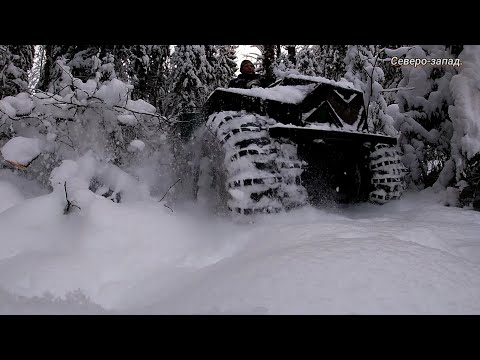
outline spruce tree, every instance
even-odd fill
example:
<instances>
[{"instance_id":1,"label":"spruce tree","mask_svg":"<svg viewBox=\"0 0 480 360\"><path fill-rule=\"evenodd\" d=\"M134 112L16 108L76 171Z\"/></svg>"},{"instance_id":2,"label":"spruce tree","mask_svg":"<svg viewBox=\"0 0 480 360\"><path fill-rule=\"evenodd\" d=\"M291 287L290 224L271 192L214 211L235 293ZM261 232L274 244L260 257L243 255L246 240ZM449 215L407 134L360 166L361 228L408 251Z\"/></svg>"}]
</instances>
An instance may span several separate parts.
<instances>
[{"instance_id":1,"label":"spruce tree","mask_svg":"<svg viewBox=\"0 0 480 360\"><path fill-rule=\"evenodd\" d=\"M399 89L395 98L396 104L389 107L391 115L395 118L395 126L400 132L399 144L404 154L403 161L410 171L412 183L421 188L432 186L441 177L442 187L446 187L453 180L455 173L453 160L449 160L452 156L451 141L454 129L449 113L449 107L455 103L450 89L450 81L457 72L456 68L452 66L438 66L427 65L423 66L401 66L402 78L398 85ZM453 56L445 45L417 46L403 47L389 52L390 56L399 58L434 59L453 59Z\"/></svg>"},{"instance_id":2,"label":"spruce tree","mask_svg":"<svg viewBox=\"0 0 480 360\"><path fill-rule=\"evenodd\" d=\"M211 75L213 71L212 67L206 59L205 45L177 45L172 55L171 62L171 71L168 81L168 91L163 108L164 114L168 117L175 117L185 113L190 113L199 111L203 106L207 97L210 93Z\"/></svg>"},{"instance_id":3,"label":"spruce tree","mask_svg":"<svg viewBox=\"0 0 480 360\"><path fill-rule=\"evenodd\" d=\"M236 52L239 45L217 45L217 62L218 64L216 70L217 77L216 78L216 85L220 87L227 87L231 79L235 77L235 74L238 69L237 64L237 59Z\"/></svg>"},{"instance_id":4,"label":"spruce tree","mask_svg":"<svg viewBox=\"0 0 480 360\"><path fill-rule=\"evenodd\" d=\"M318 76L321 74L321 70L320 66L310 45L303 45L299 50L296 55L296 68L302 75L313 76Z\"/></svg>"},{"instance_id":5,"label":"spruce tree","mask_svg":"<svg viewBox=\"0 0 480 360\"><path fill-rule=\"evenodd\" d=\"M320 69L319 75L326 78L337 81L344 75L345 71L345 64L344 60L349 45L315 45L311 47L315 57Z\"/></svg>"},{"instance_id":6,"label":"spruce tree","mask_svg":"<svg viewBox=\"0 0 480 360\"><path fill-rule=\"evenodd\" d=\"M392 117L387 114L387 104L383 95L383 90L384 74L379 62L380 52L376 46L365 46L353 45L348 48L345 60L345 79L353 83L356 88L364 93L364 105L367 117L367 122L362 125L362 130L367 130L371 132L380 132L392 136L396 136L397 132L394 126Z\"/></svg>"},{"instance_id":7,"label":"spruce tree","mask_svg":"<svg viewBox=\"0 0 480 360\"><path fill-rule=\"evenodd\" d=\"M0 45L0 98L7 96L13 96L28 89L28 73L32 68L34 56L34 45Z\"/></svg>"}]
</instances>

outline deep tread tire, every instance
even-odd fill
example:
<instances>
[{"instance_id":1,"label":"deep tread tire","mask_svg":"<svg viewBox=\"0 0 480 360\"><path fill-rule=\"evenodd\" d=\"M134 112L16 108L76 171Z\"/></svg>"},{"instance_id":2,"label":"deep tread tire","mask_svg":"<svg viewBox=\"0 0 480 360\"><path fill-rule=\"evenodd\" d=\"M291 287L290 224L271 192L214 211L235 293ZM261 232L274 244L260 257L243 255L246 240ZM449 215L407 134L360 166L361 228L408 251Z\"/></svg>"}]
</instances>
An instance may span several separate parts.
<instances>
[{"instance_id":1,"label":"deep tread tire","mask_svg":"<svg viewBox=\"0 0 480 360\"><path fill-rule=\"evenodd\" d=\"M382 204L389 202L391 200L399 199L407 187L405 177L407 170L402 163L399 155L394 146L380 143L376 145L370 155L370 169L372 173L372 178L371 180L374 190L370 192L369 198L371 202Z\"/></svg>"},{"instance_id":2,"label":"deep tread tire","mask_svg":"<svg viewBox=\"0 0 480 360\"><path fill-rule=\"evenodd\" d=\"M306 204L306 190L301 184L302 162L297 159L296 145L279 141L273 142L269 135L267 127L270 120L262 116L241 111L224 111L210 115L206 123L204 154L203 161L205 165L200 168L199 184L204 187L210 182L210 188L216 192L219 202L233 213L247 215L261 213L274 213L300 206ZM210 166L205 166L206 158L210 159Z\"/></svg>"}]
</instances>

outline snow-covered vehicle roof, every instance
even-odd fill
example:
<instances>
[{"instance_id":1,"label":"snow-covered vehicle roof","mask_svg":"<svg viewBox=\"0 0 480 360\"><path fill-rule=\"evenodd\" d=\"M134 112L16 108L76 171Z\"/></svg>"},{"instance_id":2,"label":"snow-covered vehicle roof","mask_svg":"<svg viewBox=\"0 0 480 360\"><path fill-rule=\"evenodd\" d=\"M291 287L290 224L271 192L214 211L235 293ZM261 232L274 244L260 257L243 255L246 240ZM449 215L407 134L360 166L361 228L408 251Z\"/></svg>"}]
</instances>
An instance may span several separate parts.
<instances>
[{"instance_id":1,"label":"snow-covered vehicle roof","mask_svg":"<svg viewBox=\"0 0 480 360\"><path fill-rule=\"evenodd\" d=\"M309 85L286 86L277 86L270 88L254 88L250 89L234 88L222 88L221 90L228 92L257 97L267 100L272 100L281 102L286 103L297 104L301 103L308 94L315 88L316 84L307 84Z\"/></svg>"},{"instance_id":2,"label":"snow-covered vehicle roof","mask_svg":"<svg viewBox=\"0 0 480 360\"><path fill-rule=\"evenodd\" d=\"M345 125L354 126L360 129L365 121L365 115L362 92L354 88L353 84L345 80L335 81L321 77L317 77L289 74L270 87L246 89L240 88L218 88L210 95L205 106L205 112L209 114L216 112L228 110L239 111L243 110L268 116L283 124L292 124L298 126L303 126L308 123L328 123L333 124L341 130Z\"/></svg>"},{"instance_id":3,"label":"snow-covered vehicle roof","mask_svg":"<svg viewBox=\"0 0 480 360\"><path fill-rule=\"evenodd\" d=\"M218 90L250 96L257 97L266 100L270 100L293 104L299 104L304 100L306 96L319 86L328 85L335 88L339 91L346 90L350 98L352 90L355 93L361 93L361 91L357 90L352 83L344 79L340 81L336 81L321 77L307 76L303 75L290 74L284 78L275 86L267 88L261 88L259 87L250 89L234 88L219 88ZM339 93L339 97L344 95Z\"/></svg>"}]
</instances>

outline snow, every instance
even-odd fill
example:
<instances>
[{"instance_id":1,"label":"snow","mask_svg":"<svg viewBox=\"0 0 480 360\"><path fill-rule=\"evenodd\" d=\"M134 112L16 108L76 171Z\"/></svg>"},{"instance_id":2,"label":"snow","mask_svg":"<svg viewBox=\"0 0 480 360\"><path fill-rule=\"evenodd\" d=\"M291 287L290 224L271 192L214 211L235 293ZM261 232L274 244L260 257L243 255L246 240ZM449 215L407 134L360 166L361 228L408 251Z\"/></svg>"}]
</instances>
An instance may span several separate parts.
<instances>
[{"instance_id":1,"label":"snow","mask_svg":"<svg viewBox=\"0 0 480 360\"><path fill-rule=\"evenodd\" d=\"M250 89L232 88L222 88L223 91L231 92L251 96L259 97L264 99L280 101L286 103L299 104L318 84L313 84L290 86L291 85L283 86L275 86L271 88L254 88ZM289 74L288 77L291 78L313 81L320 83L331 84L346 89L355 90L353 84L344 79L338 82L321 77L315 77L292 74Z\"/></svg>"},{"instance_id":2,"label":"snow","mask_svg":"<svg viewBox=\"0 0 480 360\"><path fill-rule=\"evenodd\" d=\"M1 100L0 101L0 111L11 117L17 116L16 115L16 111L14 107L7 101L4 101L3 99Z\"/></svg>"},{"instance_id":3,"label":"snow","mask_svg":"<svg viewBox=\"0 0 480 360\"><path fill-rule=\"evenodd\" d=\"M1 153L5 160L13 161L19 163L23 165L27 165L29 163L41 153L41 142L39 139L29 138L19 136L11 139L1 148Z\"/></svg>"},{"instance_id":4,"label":"snow","mask_svg":"<svg viewBox=\"0 0 480 360\"><path fill-rule=\"evenodd\" d=\"M85 82L79 79L75 79L73 82L73 85L81 90L82 91L77 91L76 95L79 100L83 100L90 96L93 96L96 90L97 86L97 84L95 80L89 79Z\"/></svg>"},{"instance_id":5,"label":"snow","mask_svg":"<svg viewBox=\"0 0 480 360\"><path fill-rule=\"evenodd\" d=\"M34 104L27 93L20 93L14 97L12 96L7 96L1 99L2 102L7 102L14 110L15 108L15 113L11 112L8 114L11 116L15 116L15 115L19 116L28 114L33 110Z\"/></svg>"},{"instance_id":6,"label":"snow","mask_svg":"<svg viewBox=\"0 0 480 360\"><path fill-rule=\"evenodd\" d=\"M137 112L150 113L154 114L156 112L156 108L152 105L141 99L139 99L134 101L132 100L128 100L126 106L129 110Z\"/></svg>"},{"instance_id":7,"label":"snow","mask_svg":"<svg viewBox=\"0 0 480 360\"><path fill-rule=\"evenodd\" d=\"M131 141L129 145L128 150L132 152L139 151L143 151L145 147L145 143L140 140L136 139L136 140Z\"/></svg>"},{"instance_id":8,"label":"snow","mask_svg":"<svg viewBox=\"0 0 480 360\"><path fill-rule=\"evenodd\" d=\"M117 79L113 79L108 83L102 84L95 94L99 98L103 100L108 106L125 106L127 99L128 88L125 83Z\"/></svg>"},{"instance_id":9,"label":"snow","mask_svg":"<svg viewBox=\"0 0 480 360\"><path fill-rule=\"evenodd\" d=\"M454 105L449 107L449 114L451 115L456 131L453 137L455 148L458 148L470 158L480 151L480 71L477 66L480 62L480 47L466 45L461 58L463 65L458 74L453 76L450 83L450 88L454 98Z\"/></svg>"},{"instance_id":10,"label":"snow","mask_svg":"<svg viewBox=\"0 0 480 360\"><path fill-rule=\"evenodd\" d=\"M65 182L67 185L67 190L70 200L76 201L76 205L83 208L92 206L92 202L100 196L95 197L93 193L89 190L90 181L95 178L104 186L100 189L109 188L115 193L122 193L122 198L124 202L134 202L149 198L147 189L145 185L138 182L136 178L112 164L103 162L96 159L93 153L89 152L77 160L63 160L60 166L53 169L50 178L52 186L60 198L64 199Z\"/></svg>"},{"instance_id":11,"label":"snow","mask_svg":"<svg viewBox=\"0 0 480 360\"><path fill-rule=\"evenodd\" d=\"M0 169L0 182L2 182L5 192L1 191L2 196L1 200L2 205L7 204L3 200L9 197L7 196L12 196L13 202L10 203L13 205L20 201L15 200L21 200L35 197L40 195L44 195L50 192L50 191L41 186L36 180L27 179L23 177L18 176L17 172L10 169ZM5 195L8 190L9 195Z\"/></svg>"},{"instance_id":12,"label":"snow","mask_svg":"<svg viewBox=\"0 0 480 360\"><path fill-rule=\"evenodd\" d=\"M308 93L312 91L316 84L310 84L308 85L286 86L278 86L270 88L257 88L247 89L235 88L221 89L224 91L236 93L251 96L259 97L264 99L280 101L286 103L298 104L302 101Z\"/></svg>"},{"instance_id":13,"label":"snow","mask_svg":"<svg viewBox=\"0 0 480 360\"><path fill-rule=\"evenodd\" d=\"M406 55L411 48L412 47L407 47L403 46L405 47L400 47L396 49L392 49L386 48L385 49L386 54L391 57L395 56L400 57Z\"/></svg>"},{"instance_id":14,"label":"snow","mask_svg":"<svg viewBox=\"0 0 480 360\"><path fill-rule=\"evenodd\" d=\"M381 119L389 127L395 118L400 132L416 131L420 136L404 145L404 160L409 163L418 162L425 148L424 139L436 144L452 134L451 155L433 187L422 191L410 190L399 200L380 206L367 203L343 206L329 204L319 210L308 206L286 213L232 219L209 207L216 199L210 198L195 203L178 201L182 182L175 189L169 167L180 159L166 150L170 143L165 134L156 130L155 107L140 99L134 101L129 99L133 87L115 78L113 63L93 66L98 70L96 80L76 80L60 60L61 77L50 84L49 93L21 94L0 99L0 122L7 134L17 134L16 138L5 137L0 146L3 159L27 164L43 151L44 155L24 172L7 166L0 171L0 314L389 314L480 314L480 212L456 207L460 188L450 186L452 177L461 170L460 153L468 159L480 150L478 118L480 99L479 48L466 45L460 56L464 66L433 78L430 67L401 67L403 77L395 104L390 105ZM315 84L305 86L223 90L290 103L300 103ZM451 124L427 131L415 120L421 114L419 110L400 113L405 104L431 115L443 105L448 106ZM390 56L441 58L448 55L444 46L416 46L388 52ZM193 66L189 55L205 53L202 46L184 46L186 60L177 68ZM201 70L184 81L202 86L211 69L202 65ZM244 176L266 176L244 159L237 159ZM251 144L247 150L257 150L256 159L268 160L270 147ZM231 130L254 119L246 115L221 126L223 130ZM383 72L376 68L371 99L380 94ZM250 204L253 200L243 191L230 189L230 195L240 203ZM315 77L314 81L354 89L354 83ZM240 131L236 136L237 140L264 136L264 129L254 133ZM312 129L337 130L328 124L309 124ZM209 187L211 178L205 176L199 190ZM284 73L281 77L308 78L301 75ZM203 158L201 170L208 170L208 159ZM358 132L354 126L346 126L342 131ZM262 127L273 120L259 117ZM234 150L226 150L227 159L237 154ZM290 160L293 149L281 152ZM418 178L417 167L411 169L413 178ZM284 169L293 176L299 169ZM108 80L100 81L101 73L108 75ZM72 104L84 104L78 112ZM188 172L183 180L193 182ZM117 195L121 196L121 203L113 202ZM227 181L241 177L235 173ZM112 163L123 163L122 169ZM115 158L118 150L123 158ZM278 184L287 193L288 187Z\"/></svg>"},{"instance_id":15,"label":"snow","mask_svg":"<svg viewBox=\"0 0 480 360\"><path fill-rule=\"evenodd\" d=\"M299 126L291 124L286 124L278 123L269 127L272 128L281 128L302 129L323 130L327 131L346 132L362 134L366 134L367 132L357 129L357 126L344 123L342 128L337 127L333 124L327 123L309 123L304 126ZM387 136L380 132L368 132L368 135L373 135L383 137Z\"/></svg>"},{"instance_id":16,"label":"snow","mask_svg":"<svg viewBox=\"0 0 480 360\"><path fill-rule=\"evenodd\" d=\"M24 198L20 191L12 184L8 182L0 180L0 193L2 197L0 204L0 213L5 210L18 203L23 202Z\"/></svg>"},{"instance_id":17,"label":"snow","mask_svg":"<svg viewBox=\"0 0 480 360\"><path fill-rule=\"evenodd\" d=\"M121 114L123 115L118 115L117 117L120 123L127 125L135 126L138 122L134 115L128 114Z\"/></svg>"},{"instance_id":18,"label":"snow","mask_svg":"<svg viewBox=\"0 0 480 360\"><path fill-rule=\"evenodd\" d=\"M349 81L343 78L339 81L336 81L319 76L308 76L296 74L289 74L288 77L303 80L316 81L314 82L321 83L329 84L346 89L352 90L356 90L353 84Z\"/></svg>"},{"instance_id":19,"label":"snow","mask_svg":"<svg viewBox=\"0 0 480 360\"><path fill-rule=\"evenodd\" d=\"M225 217L214 216L198 204L179 205L170 210L150 198L118 204L99 196L89 196L89 203L83 202L81 207L64 216L65 196L60 187L49 193L27 194L17 174L0 172L0 228L0 314L94 314L109 313L134 314L480 314L480 212L443 205L449 194L430 190L406 193L402 199L380 206L367 203L318 209L307 207L286 213L253 217L247 222L237 222ZM80 161L67 163L53 176L57 181L90 168Z\"/></svg>"}]
</instances>

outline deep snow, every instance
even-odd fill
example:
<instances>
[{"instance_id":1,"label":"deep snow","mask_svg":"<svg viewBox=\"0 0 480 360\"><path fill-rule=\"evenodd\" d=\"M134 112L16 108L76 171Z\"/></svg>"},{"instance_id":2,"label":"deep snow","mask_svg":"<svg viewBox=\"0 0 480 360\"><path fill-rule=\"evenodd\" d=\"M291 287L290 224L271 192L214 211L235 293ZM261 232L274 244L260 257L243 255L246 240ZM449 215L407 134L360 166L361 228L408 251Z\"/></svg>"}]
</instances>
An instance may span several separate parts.
<instances>
[{"instance_id":1,"label":"deep snow","mask_svg":"<svg viewBox=\"0 0 480 360\"><path fill-rule=\"evenodd\" d=\"M118 204L99 196L67 215L62 214L65 203L59 193L50 193L3 168L0 176L0 314L33 314L94 314L357 314L480 314L480 213L472 210L444 206L446 195L428 189L421 192L407 192L402 199L385 205L361 204L342 207L319 209L308 207L287 213L253 217L251 222L238 222L211 214L199 205L186 204L169 209L154 201L141 201Z\"/></svg>"}]
</instances>

